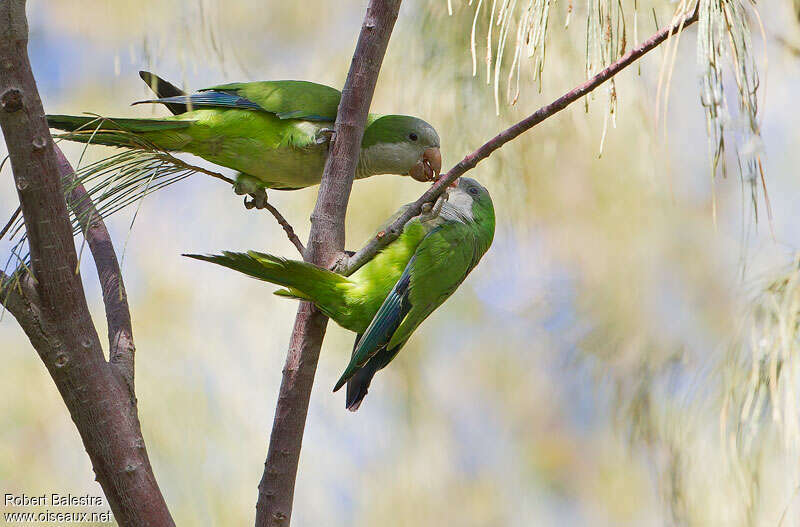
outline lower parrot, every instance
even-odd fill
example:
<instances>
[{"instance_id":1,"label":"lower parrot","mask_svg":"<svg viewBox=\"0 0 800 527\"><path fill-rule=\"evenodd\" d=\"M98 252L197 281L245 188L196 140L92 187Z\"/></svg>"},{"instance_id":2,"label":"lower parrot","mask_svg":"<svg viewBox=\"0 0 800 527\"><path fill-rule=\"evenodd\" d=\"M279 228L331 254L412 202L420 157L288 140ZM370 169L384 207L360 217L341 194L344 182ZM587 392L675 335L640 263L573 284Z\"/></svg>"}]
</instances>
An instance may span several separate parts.
<instances>
[{"instance_id":1,"label":"lower parrot","mask_svg":"<svg viewBox=\"0 0 800 527\"><path fill-rule=\"evenodd\" d=\"M480 260L492 243L495 227L494 207L488 191L474 179L461 177L455 187L448 189L447 200L438 202L439 210L432 213L424 213L408 221L401 235L351 275L346 277L305 262L286 259L253 251L245 253L227 252L216 255L186 255L193 258L215 263L282 287L276 295L313 302L321 311L341 326L357 334L351 359L336 385L334 392L347 383L346 406L351 412L358 409L376 372L390 363L422 322L454 292Z\"/></svg>"},{"instance_id":2,"label":"lower parrot","mask_svg":"<svg viewBox=\"0 0 800 527\"><path fill-rule=\"evenodd\" d=\"M93 116L47 115L49 127L70 132L59 136L69 140L129 148L142 148L143 141L163 150L191 153L219 165L239 171L234 189L239 194L252 194L256 208L262 208L266 200L265 189L294 190L318 184L321 179L341 95L339 90L312 82L288 80L222 84L189 94L151 73L143 71L139 75L159 97L134 103L160 103L175 115L169 117L133 119L129 118L104 119ZM434 128L422 119L404 115L384 115L370 114L366 124L356 174L357 179L380 174L408 175L419 181L431 181L441 170L440 138Z\"/></svg>"}]
</instances>

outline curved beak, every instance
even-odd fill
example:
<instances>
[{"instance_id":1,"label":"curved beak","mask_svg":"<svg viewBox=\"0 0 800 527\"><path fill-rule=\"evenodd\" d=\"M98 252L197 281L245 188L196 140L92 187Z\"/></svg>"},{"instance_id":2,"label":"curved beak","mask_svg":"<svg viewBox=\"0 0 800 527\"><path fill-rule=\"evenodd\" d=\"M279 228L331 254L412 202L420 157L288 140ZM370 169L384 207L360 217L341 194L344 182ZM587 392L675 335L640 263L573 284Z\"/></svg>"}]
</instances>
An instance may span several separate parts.
<instances>
[{"instance_id":1,"label":"curved beak","mask_svg":"<svg viewBox=\"0 0 800 527\"><path fill-rule=\"evenodd\" d=\"M421 182L433 181L440 174L442 161L441 153L438 147L429 147L423 151L422 158L409 170L409 175L414 179Z\"/></svg>"}]
</instances>

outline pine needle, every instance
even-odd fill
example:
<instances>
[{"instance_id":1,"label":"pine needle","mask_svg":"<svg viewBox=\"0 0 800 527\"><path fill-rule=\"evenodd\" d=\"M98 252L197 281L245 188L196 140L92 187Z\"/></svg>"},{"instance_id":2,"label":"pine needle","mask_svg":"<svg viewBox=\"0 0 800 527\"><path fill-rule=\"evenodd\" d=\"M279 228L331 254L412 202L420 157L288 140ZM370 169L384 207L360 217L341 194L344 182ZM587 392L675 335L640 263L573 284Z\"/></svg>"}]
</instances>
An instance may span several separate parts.
<instances>
[{"instance_id":1,"label":"pine needle","mask_svg":"<svg viewBox=\"0 0 800 527\"><path fill-rule=\"evenodd\" d=\"M77 169L73 180L63 182L65 197L79 184L86 188L89 199L94 203L100 218L104 220L132 205L140 205L145 197L197 173L203 173L233 185L233 179L213 171L189 163L178 158L130 132L115 129L114 133L125 136L134 148L127 149L103 159ZM29 263L29 253L23 249L27 241L23 219L16 214L4 230L9 233L9 239L16 241L11 253L17 260L16 265ZM68 139L73 135L84 136L89 135L89 144L105 123L114 121L97 115L97 118L74 132L60 135L58 139ZM70 209L74 236L81 232L81 224L85 217L76 215L75 210ZM135 214L128 230L130 234L137 215ZM14 262L8 261L6 269Z\"/></svg>"}]
</instances>

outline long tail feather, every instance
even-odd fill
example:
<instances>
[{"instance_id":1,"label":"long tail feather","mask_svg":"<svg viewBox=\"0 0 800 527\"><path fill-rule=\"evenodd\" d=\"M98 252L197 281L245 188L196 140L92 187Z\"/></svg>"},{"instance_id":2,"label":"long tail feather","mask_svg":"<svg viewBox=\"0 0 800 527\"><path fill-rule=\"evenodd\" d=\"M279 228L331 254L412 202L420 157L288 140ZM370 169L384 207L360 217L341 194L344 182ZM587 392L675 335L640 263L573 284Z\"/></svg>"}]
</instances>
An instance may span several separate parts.
<instances>
[{"instance_id":1,"label":"long tail feather","mask_svg":"<svg viewBox=\"0 0 800 527\"><path fill-rule=\"evenodd\" d=\"M358 410L364 398L367 394L372 379L376 372L376 370L368 365L358 371L347 381L346 402L346 409L353 412Z\"/></svg>"},{"instance_id":2,"label":"long tail feather","mask_svg":"<svg viewBox=\"0 0 800 527\"><path fill-rule=\"evenodd\" d=\"M252 251L242 253L223 251L222 254L210 255L184 254L188 257L217 264L238 271L255 278L288 288L288 291L282 292L282 296L289 296L313 301L323 312L334 318L340 313L345 300L346 289L353 284L345 277L314 265L299 261L286 259L263 253Z\"/></svg>"},{"instance_id":3,"label":"long tail feather","mask_svg":"<svg viewBox=\"0 0 800 527\"><path fill-rule=\"evenodd\" d=\"M347 380L346 397L346 408L350 411L354 412L358 410L365 396L367 395L370 384L375 374L389 364L399 351L399 347L392 350L383 349L368 361L367 364L358 370ZM356 339L354 347L354 354L361 337L361 336Z\"/></svg>"},{"instance_id":4,"label":"long tail feather","mask_svg":"<svg viewBox=\"0 0 800 527\"><path fill-rule=\"evenodd\" d=\"M151 134L147 139L152 140L156 138L153 134L183 130L191 126L192 121L175 121L152 119L115 118L114 119L92 116L47 115L48 125L52 128L69 132L65 134L59 134L57 137L73 141L112 146L135 148L142 148L142 140L136 134ZM163 148L168 145L156 145Z\"/></svg>"},{"instance_id":5,"label":"long tail feather","mask_svg":"<svg viewBox=\"0 0 800 527\"><path fill-rule=\"evenodd\" d=\"M346 408L351 411L355 412L360 406L361 402L366 395L372 378L375 372L368 368L364 368L358 372L347 381L346 398ZM362 338L362 334L358 334L355 339L351 357L355 355L359 342Z\"/></svg>"}]
</instances>

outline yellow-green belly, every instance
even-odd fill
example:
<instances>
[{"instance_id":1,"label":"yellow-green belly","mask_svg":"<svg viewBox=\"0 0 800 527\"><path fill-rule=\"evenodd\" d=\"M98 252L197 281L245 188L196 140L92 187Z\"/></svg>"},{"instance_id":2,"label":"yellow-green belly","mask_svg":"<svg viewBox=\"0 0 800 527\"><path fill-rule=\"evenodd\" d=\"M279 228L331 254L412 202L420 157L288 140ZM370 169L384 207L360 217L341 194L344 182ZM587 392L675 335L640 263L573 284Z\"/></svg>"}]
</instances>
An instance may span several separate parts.
<instances>
[{"instance_id":1,"label":"yellow-green belly","mask_svg":"<svg viewBox=\"0 0 800 527\"><path fill-rule=\"evenodd\" d=\"M327 144L317 145L314 140L319 129L332 126L332 123L303 121L294 119L282 120L270 113L233 109L202 109L182 114L178 120L190 120L194 122L188 129L168 134L161 133L152 139L165 148L192 153L216 164L256 177L268 188L302 188L320 183L327 152Z\"/></svg>"}]
</instances>

